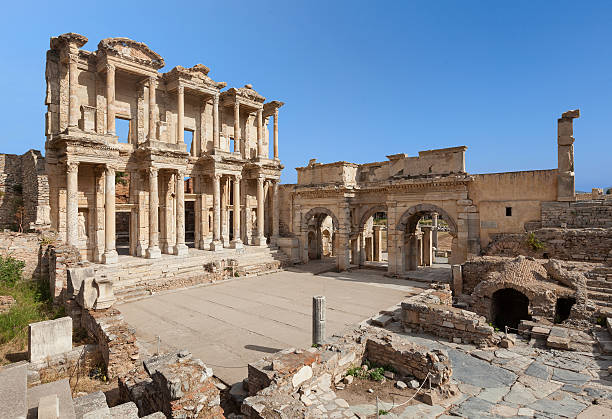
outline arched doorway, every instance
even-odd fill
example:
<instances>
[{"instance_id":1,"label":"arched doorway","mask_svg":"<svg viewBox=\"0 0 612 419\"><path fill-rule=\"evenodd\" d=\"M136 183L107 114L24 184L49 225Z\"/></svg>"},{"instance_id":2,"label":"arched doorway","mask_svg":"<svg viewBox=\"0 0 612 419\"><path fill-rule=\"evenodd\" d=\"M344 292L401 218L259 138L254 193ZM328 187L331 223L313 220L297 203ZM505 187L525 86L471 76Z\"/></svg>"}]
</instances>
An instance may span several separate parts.
<instances>
[{"instance_id":1,"label":"arched doorway","mask_svg":"<svg viewBox=\"0 0 612 419\"><path fill-rule=\"evenodd\" d=\"M386 205L376 205L367 209L360 219L359 227L358 246L351 246L352 250L352 263L367 267L388 269L388 260L389 238L387 209Z\"/></svg>"},{"instance_id":2,"label":"arched doorway","mask_svg":"<svg viewBox=\"0 0 612 419\"><path fill-rule=\"evenodd\" d=\"M396 226L397 241L396 246L395 272L400 274L406 271L415 271L421 266L432 266L436 261L443 264L447 264L449 255L457 250L457 225L454 219L443 209L433 204L419 204L404 212ZM445 257L438 252L442 243L448 249L443 253ZM441 230L447 237L443 241L439 239Z\"/></svg>"},{"instance_id":3,"label":"arched doorway","mask_svg":"<svg viewBox=\"0 0 612 419\"><path fill-rule=\"evenodd\" d=\"M302 262L307 263L311 260L331 260L331 258L337 257L336 241L335 239L339 224L337 218L333 212L326 208L318 207L310 210L305 214L302 220Z\"/></svg>"},{"instance_id":4,"label":"arched doorway","mask_svg":"<svg viewBox=\"0 0 612 419\"><path fill-rule=\"evenodd\" d=\"M511 332L516 333L519 324L521 320L531 320L529 313L529 299L525 294L512 288L504 288L494 292L492 296L491 307L491 319L494 325L501 330L505 330L505 326L509 327Z\"/></svg>"}]
</instances>

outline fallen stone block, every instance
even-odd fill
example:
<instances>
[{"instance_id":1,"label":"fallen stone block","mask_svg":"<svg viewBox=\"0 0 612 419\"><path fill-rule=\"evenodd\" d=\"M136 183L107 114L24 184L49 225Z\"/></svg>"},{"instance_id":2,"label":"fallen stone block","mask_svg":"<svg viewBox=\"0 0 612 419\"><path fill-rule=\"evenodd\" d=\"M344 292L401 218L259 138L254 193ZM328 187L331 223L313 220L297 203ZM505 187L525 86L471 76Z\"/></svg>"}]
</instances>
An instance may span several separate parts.
<instances>
[{"instance_id":1,"label":"fallen stone block","mask_svg":"<svg viewBox=\"0 0 612 419\"><path fill-rule=\"evenodd\" d=\"M28 361L35 362L43 360L50 356L61 354L72 350L72 318L68 317L64 317L59 319L51 320L29 324L28 329Z\"/></svg>"},{"instance_id":2,"label":"fallen stone block","mask_svg":"<svg viewBox=\"0 0 612 419\"><path fill-rule=\"evenodd\" d=\"M73 267L67 269L67 298L76 298L80 290L82 282L87 278L90 278L94 276L94 271L93 267L90 266L86 267Z\"/></svg>"},{"instance_id":3,"label":"fallen stone block","mask_svg":"<svg viewBox=\"0 0 612 419\"><path fill-rule=\"evenodd\" d=\"M372 324L379 327L385 327L390 323L393 321L393 316L389 315L383 315L378 317L371 320Z\"/></svg>"}]
</instances>

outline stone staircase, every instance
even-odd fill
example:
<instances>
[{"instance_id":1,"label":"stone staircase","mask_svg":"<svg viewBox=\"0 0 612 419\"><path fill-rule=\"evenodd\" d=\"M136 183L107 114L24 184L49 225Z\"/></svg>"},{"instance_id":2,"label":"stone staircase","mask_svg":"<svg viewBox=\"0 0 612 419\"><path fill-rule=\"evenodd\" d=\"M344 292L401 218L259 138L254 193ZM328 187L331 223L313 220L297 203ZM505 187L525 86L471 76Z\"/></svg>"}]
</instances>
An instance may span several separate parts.
<instances>
[{"instance_id":1,"label":"stone staircase","mask_svg":"<svg viewBox=\"0 0 612 419\"><path fill-rule=\"evenodd\" d=\"M588 298L601 307L606 307L612 309L612 267L606 266L600 266L587 273L586 274L587 280Z\"/></svg>"},{"instance_id":2,"label":"stone staircase","mask_svg":"<svg viewBox=\"0 0 612 419\"><path fill-rule=\"evenodd\" d=\"M217 269L225 272L227 276L250 276L275 272L291 264L290 260L282 251L265 247L259 248L247 246L241 250L227 249L216 252L194 249L190 249L186 256L163 255L160 259L148 259L129 256L120 256L117 265L95 265L95 275L105 275L113 279L113 290L118 301L123 302L136 300L162 290L181 288L222 279L224 275L211 275L211 264L217 264ZM230 261L235 261L232 269Z\"/></svg>"},{"instance_id":3,"label":"stone staircase","mask_svg":"<svg viewBox=\"0 0 612 419\"><path fill-rule=\"evenodd\" d=\"M110 408L107 403L105 394L101 392L97 392L73 399L68 379L60 380L27 388L27 361L8 365L0 369L0 417L4 419L102 419L138 419L138 408L132 401ZM160 412L146 416L147 419L164 419L165 415Z\"/></svg>"}]
</instances>

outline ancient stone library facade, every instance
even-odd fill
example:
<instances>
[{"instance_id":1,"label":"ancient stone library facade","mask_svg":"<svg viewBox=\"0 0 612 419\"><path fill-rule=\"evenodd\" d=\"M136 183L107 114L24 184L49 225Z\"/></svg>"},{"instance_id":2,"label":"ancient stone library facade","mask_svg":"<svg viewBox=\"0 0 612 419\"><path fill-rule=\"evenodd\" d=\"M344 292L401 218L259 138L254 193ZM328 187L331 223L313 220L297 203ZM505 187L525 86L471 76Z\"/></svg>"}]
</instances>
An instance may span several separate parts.
<instances>
[{"instance_id":1,"label":"ancient stone library facade","mask_svg":"<svg viewBox=\"0 0 612 419\"><path fill-rule=\"evenodd\" d=\"M523 233L543 223L555 208L575 201L572 124L579 111L565 112L558 121L558 169L472 175L465 171L466 146L419 152L415 158L404 154L389 155L387 161L359 165L345 162L321 164L313 160L305 167L297 168L298 184L278 185L282 167L278 152L278 113L284 102L267 100L250 86L225 89L226 84L209 78L209 69L201 64L188 68L178 66L162 74L163 58L143 43L124 38L104 38L93 52L81 49L88 41L84 36L70 33L52 38L46 66L46 157L33 150L22 156L1 155L0 225L14 228L16 202L23 197L27 223L23 229L51 229L63 241L78 248L83 258L93 262L111 264L118 261L117 239L125 241L126 252L135 257L158 258L163 254L184 255L189 246L210 251L248 246L269 246L281 249L293 263L332 255L341 271L371 261L381 261L385 249L388 273L396 276L434 262L440 220L452 238L448 254L451 263L461 263L484 250L498 233ZM373 221L379 216L385 219L384 227ZM430 225L418 222L425 217L432 220Z\"/></svg>"}]
</instances>

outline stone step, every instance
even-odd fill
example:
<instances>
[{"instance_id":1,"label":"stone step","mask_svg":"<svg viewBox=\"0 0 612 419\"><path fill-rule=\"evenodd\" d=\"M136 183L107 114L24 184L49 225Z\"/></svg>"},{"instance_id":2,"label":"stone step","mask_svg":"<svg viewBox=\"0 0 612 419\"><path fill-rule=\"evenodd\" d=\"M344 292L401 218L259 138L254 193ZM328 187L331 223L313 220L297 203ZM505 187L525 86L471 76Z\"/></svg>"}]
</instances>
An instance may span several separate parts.
<instances>
[{"instance_id":1,"label":"stone step","mask_svg":"<svg viewBox=\"0 0 612 419\"><path fill-rule=\"evenodd\" d=\"M596 303L603 302L612 302L612 294L611 294L604 292L588 291L588 298L595 301Z\"/></svg>"},{"instance_id":2,"label":"stone step","mask_svg":"<svg viewBox=\"0 0 612 419\"><path fill-rule=\"evenodd\" d=\"M38 409L41 399L45 399L49 396L56 396L59 403L59 418L73 419L77 418L68 379L64 379L43 384L31 388L27 390L28 418L32 418L41 417L38 411Z\"/></svg>"},{"instance_id":3,"label":"stone step","mask_svg":"<svg viewBox=\"0 0 612 419\"><path fill-rule=\"evenodd\" d=\"M601 330L595 332L595 336L602 353L607 354L612 354L612 337L607 330Z\"/></svg>"},{"instance_id":4,"label":"stone step","mask_svg":"<svg viewBox=\"0 0 612 419\"><path fill-rule=\"evenodd\" d=\"M611 281L605 280L598 280L592 279L594 280L587 280L586 285L587 283L587 287L595 287L608 288L612 289L612 279Z\"/></svg>"},{"instance_id":5,"label":"stone step","mask_svg":"<svg viewBox=\"0 0 612 419\"><path fill-rule=\"evenodd\" d=\"M109 408L107 404L105 394L101 391L97 391L74 399L74 410L76 415L76 419L103 417L108 417L107 414Z\"/></svg>"},{"instance_id":6,"label":"stone step","mask_svg":"<svg viewBox=\"0 0 612 419\"><path fill-rule=\"evenodd\" d=\"M27 388L27 362L23 361L14 364L10 364L0 369L0 404L3 417L10 418L25 418L27 414L27 404L26 400Z\"/></svg>"},{"instance_id":7,"label":"stone step","mask_svg":"<svg viewBox=\"0 0 612 419\"><path fill-rule=\"evenodd\" d=\"M587 286L587 290L590 292L595 292L605 294L612 294L612 287L608 288L607 287Z\"/></svg>"}]
</instances>

